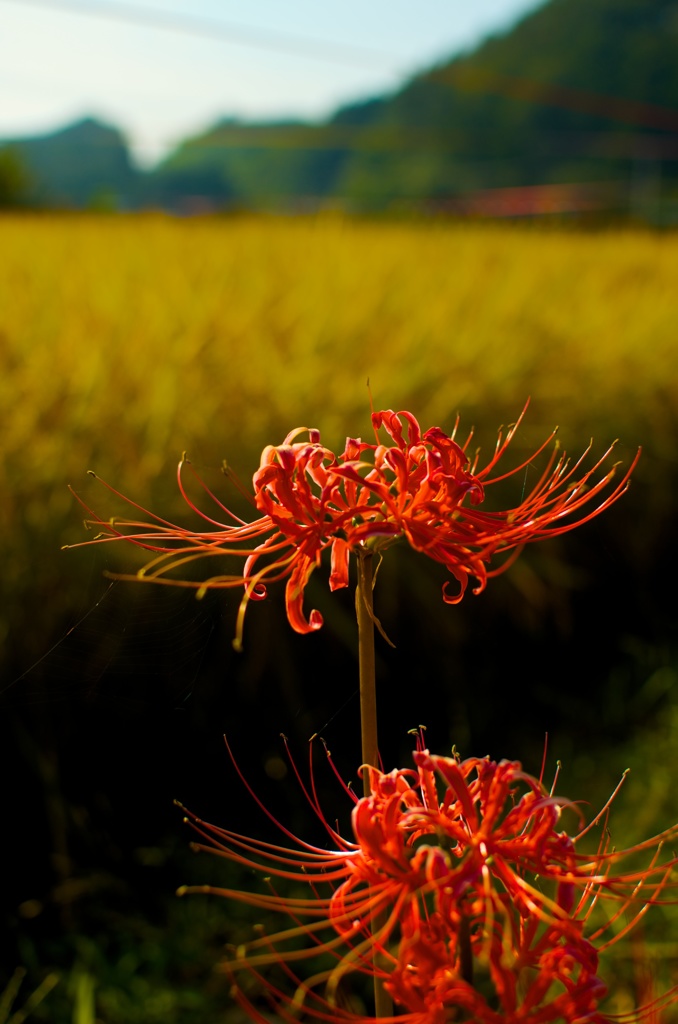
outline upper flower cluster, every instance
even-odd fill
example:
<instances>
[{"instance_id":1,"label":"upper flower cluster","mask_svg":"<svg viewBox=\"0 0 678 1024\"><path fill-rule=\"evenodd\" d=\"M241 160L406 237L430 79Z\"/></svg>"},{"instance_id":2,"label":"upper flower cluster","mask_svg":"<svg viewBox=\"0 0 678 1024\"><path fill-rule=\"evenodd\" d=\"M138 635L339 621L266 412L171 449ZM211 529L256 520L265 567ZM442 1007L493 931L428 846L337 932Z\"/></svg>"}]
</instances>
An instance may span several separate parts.
<instances>
[{"instance_id":1,"label":"upper flower cluster","mask_svg":"<svg viewBox=\"0 0 678 1024\"><path fill-rule=\"evenodd\" d=\"M615 466L604 468L612 448L585 470L583 464L589 449L574 463L554 444L536 482L523 494L519 503L505 511L482 511L486 488L522 471L552 444L555 432L527 459L498 475L494 472L514 437L525 412L505 434L500 430L492 458L480 469L478 453L471 459L468 453L471 436L462 444L436 426L423 432L412 413L387 410L372 414L376 443L349 438L340 457L321 444L319 430L296 428L281 445L265 447L254 480L253 502L262 516L249 524L237 518L202 484L219 511L233 520L225 524L196 507L184 488L182 473L188 462L184 457L178 467L179 488L188 505L210 526L200 532L173 525L149 512L151 522L117 519L106 522L88 509L94 523L105 531L96 540L125 539L157 553L136 578L198 588L244 587L235 642L239 647L247 602L265 597L267 584L286 578L286 607L290 624L302 634L321 627L323 617L314 609L307 617L303 607L305 586L327 547L331 553L330 589L348 586L349 555L372 550L380 551L399 538L446 567L458 584L453 594L442 588L445 602L460 602L472 577L476 582L474 593L484 590L488 577L506 569L512 558L489 570L494 555L517 553L524 544L572 530L610 506L626 489L636 460L614 484ZM211 575L200 581L177 579L172 573L205 556L244 556L242 575ZM385 445L380 439L380 430L389 438Z\"/></svg>"},{"instance_id":2,"label":"upper flower cluster","mask_svg":"<svg viewBox=\"0 0 678 1024\"><path fill-rule=\"evenodd\" d=\"M578 849L590 826L573 835L561 830L561 811L569 803L552 795L517 762L434 756L420 744L414 755L414 768L385 773L370 767L371 795L355 800L352 818L353 840L345 840L324 819L312 786L306 794L328 831L334 848L329 851L294 838L296 850L253 840L190 818L194 826L220 854L269 875L266 893L220 892L263 909L288 914L292 927L276 935L263 934L237 951L227 968L232 974L245 969L257 977L277 1015L290 1022L303 1014L317 1021L365 1023L369 1018L350 1008L344 980L350 975L378 976L402 1018L415 1024L444 1024L456 1020L507 1024L541 1024L608 1020L598 1008L607 991L598 973L598 954L629 931L649 903L660 901L676 859L659 864L660 842L677 836L678 828L629 850L613 851L603 841L591 855ZM269 876L292 880L310 887L311 898L278 896ZM294 989L289 995L260 974L261 967L272 962L282 966ZM304 980L295 972L294 962L329 955L327 968ZM237 997L254 1020L265 1020L251 999L240 989ZM653 850L645 866L622 869L622 860ZM301 936L312 939L305 950L297 947Z\"/></svg>"}]
</instances>

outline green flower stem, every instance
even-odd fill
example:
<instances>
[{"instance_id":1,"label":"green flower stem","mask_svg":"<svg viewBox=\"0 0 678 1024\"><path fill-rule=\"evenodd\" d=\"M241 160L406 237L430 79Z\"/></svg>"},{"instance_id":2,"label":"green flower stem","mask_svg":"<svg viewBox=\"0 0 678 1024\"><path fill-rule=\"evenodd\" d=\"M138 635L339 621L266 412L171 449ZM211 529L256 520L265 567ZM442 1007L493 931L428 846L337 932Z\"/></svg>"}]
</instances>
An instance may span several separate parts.
<instances>
[{"instance_id":1,"label":"green flower stem","mask_svg":"<svg viewBox=\"0 0 678 1024\"><path fill-rule=\"evenodd\" d=\"M375 658L373 598L373 555L371 551L362 549L358 555L358 582L356 592L356 609L358 625L362 760L364 765L378 767L378 749ZM393 1003L380 978L374 977L375 1014L377 1018L393 1017ZM377 934L385 924L388 914L385 909L373 919L372 934ZM363 770L364 797L370 795L369 772L366 766ZM375 948L374 963L376 968L387 958Z\"/></svg>"},{"instance_id":2,"label":"green flower stem","mask_svg":"<svg viewBox=\"0 0 678 1024\"><path fill-rule=\"evenodd\" d=\"M363 765L378 766L377 710L376 699L374 622L373 603L373 555L371 551L361 550L358 555L358 581L356 593L356 608L358 627L361 733ZM363 770L364 795L368 796L370 792L368 771L366 766Z\"/></svg>"}]
</instances>

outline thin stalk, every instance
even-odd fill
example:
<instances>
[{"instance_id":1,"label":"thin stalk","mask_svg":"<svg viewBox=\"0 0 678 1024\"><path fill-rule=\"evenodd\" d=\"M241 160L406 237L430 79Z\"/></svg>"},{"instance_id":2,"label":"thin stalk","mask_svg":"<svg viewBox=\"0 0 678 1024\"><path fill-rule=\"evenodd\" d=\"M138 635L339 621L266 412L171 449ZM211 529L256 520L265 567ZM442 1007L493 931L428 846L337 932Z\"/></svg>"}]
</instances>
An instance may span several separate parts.
<instances>
[{"instance_id":1,"label":"thin stalk","mask_svg":"<svg viewBox=\"0 0 678 1024\"><path fill-rule=\"evenodd\" d=\"M362 549L358 555L358 582L356 592L356 608L358 627L362 760L364 765L378 767L377 715L373 597L373 553ZM383 985L383 981L375 975L374 980L375 1016L380 1018L393 1017L393 1002ZM372 933L377 935L387 922L388 913L385 909L372 920ZM374 954L374 965L376 970L387 962L385 954L375 949ZM366 766L363 771L364 796L370 795L369 772Z\"/></svg>"},{"instance_id":2,"label":"thin stalk","mask_svg":"<svg viewBox=\"0 0 678 1024\"><path fill-rule=\"evenodd\" d=\"M356 594L356 608L358 627L361 735L363 765L378 767L377 708L376 699L374 619L373 608L373 552L361 550L358 555L358 580ZM368 770L364 767L363 774L364 795L368 796L370 792Z\"/></svg>"}]
</instances>

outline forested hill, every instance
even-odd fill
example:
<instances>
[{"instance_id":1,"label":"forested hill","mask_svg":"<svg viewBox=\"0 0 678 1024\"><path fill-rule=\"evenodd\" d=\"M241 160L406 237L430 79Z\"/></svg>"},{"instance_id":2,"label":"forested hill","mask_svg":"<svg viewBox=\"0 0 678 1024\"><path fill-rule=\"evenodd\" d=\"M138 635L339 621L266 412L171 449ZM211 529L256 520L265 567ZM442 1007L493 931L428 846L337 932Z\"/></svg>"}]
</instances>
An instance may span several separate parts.
<instances>
[{"instance_id":1,"label":"forested hill","mask_svg":"<svg viewBox=\"0 0 678 1024\"><path fill-rule=\"evenodd\" d=\"M126 142L121 132L92 118L85 118L60 130L41 136L8 140L0 146L0 205L20 205L24 202L39 206L76 207L93 206L106 208L135 205L140 192L142 177L132 163Z\"/></svg>"},{"instance_id":2,"label":"forested hill","mask_svg":"<svg viewBox=\"0 0 678 1024\"><path fill-rule=\"evenodd\" d=\"M605 194L623 207L638 197L672 198L678 186L678 4L673 0L550 0L501 36L488 39L477 48L412 78L398 92L342 108L323 124L297 122L249 124L226 118L207 132L187 140L159 166L140 181L132 202L143 205L159 204L173 208L258 207L298 209L336 203L351 209L386 209L427 204L473 210L473 199L487 190L518 190L539 185L546 200L564 186L585 188L588 197Z\"/></svg>"}]
</instances>

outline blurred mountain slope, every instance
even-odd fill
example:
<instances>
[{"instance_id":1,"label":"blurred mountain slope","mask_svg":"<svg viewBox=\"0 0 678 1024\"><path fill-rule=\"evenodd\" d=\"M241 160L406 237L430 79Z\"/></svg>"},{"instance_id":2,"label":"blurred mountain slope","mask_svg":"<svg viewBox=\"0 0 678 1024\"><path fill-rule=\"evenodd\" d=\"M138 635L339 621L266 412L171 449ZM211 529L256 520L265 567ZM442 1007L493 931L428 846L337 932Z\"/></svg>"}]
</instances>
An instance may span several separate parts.
<instances>
[{"instance_id":1,"label":"blurred mountain slope","mask_svg":"<svg viewBox=\"0 0 678 1024\"><path fill-rule=\"evenodd\" d=\"M466 200L485 191L557 186L562 189L521 198L507 192L507 202L525 206L601 201L627 212L646 211L660 199L678 204L678 4L673 0L550 0L502 35L489 38L476 48L411 78L397 93L344 106L322 124L297 121L250 123L226 117L205 132L183 141L153 172L135 171L121 133L90 119L40 139L14 140L14 149L24 161L43 201L80 206L105 202L121 207L157 206L185 212L239 207L298 210L336 204L348 209L370 211L431 204L463 212L498 209L497 204Z\"/></svg>"},{"instance_id":2,"label":"blurred mountain slope","mask_svg":"<svg viewBox=\"0 0 678 1024\"><path fill-rule=\"evenodd\" d=\"M142 176L133 166L125 139L119 130L88 117L56 131L40 136L7 140L0 150L0 154L10 152L19 160L25 169L28 182L22 198L32 205L44 205L72 207L126 208L137 204Z\"/></svg>"}]
</instances>

